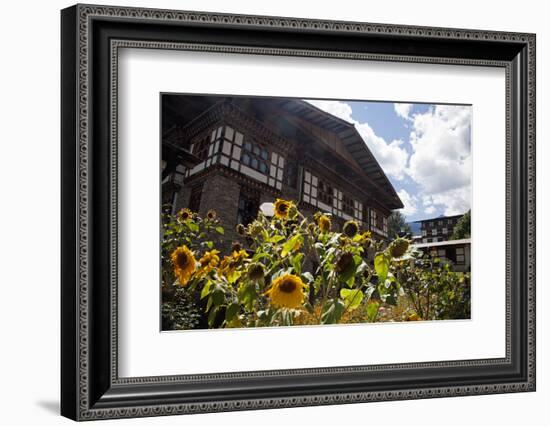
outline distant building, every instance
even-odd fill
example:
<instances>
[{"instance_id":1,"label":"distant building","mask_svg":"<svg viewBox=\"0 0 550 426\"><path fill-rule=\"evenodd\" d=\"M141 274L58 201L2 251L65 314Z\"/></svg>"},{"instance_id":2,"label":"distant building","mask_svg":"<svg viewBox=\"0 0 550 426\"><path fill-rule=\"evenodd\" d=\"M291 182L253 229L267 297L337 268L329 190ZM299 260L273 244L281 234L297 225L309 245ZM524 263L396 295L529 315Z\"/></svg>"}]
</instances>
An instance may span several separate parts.
<instances>
[{"instance_id":1,"label":"distant building","mask_svg":"<svg viewBox=\"0 0 550 426\"><path fill-rule=\"evenodd\" d=\"M455 226L464 214L449 216L445 216L417 221L420 225L420 238L422 243L427 243L447 241L450 240Z\"/></svg>"},{"instance_id":2,"label":"distant building","mask_svg":"<svg viewBox=\"0 0 550 426\"><path fill-rule=\"evenodd\" d=\"M162 95L162 136L163 166L171 165L171 169L163 173L162 199L164 207L173 212L186 207L203 215L210 209L216 209L225 229L227 239L235 239L234 228L237 223L248 224L256 217L260 204L280 198L295 201L301 211L310 215L317 211L332 213L334 226L337 230L347 220L354 219L380 239L387 238L387 219L392 210L403 208L403 204L382 169L353 125L321 110L304 101L295 99ZM183 160L176 166L171 158L175 153Z\"/></svg>"},{"instance_id":3,"label":"distant building","mask_svg":"<svg viewBox=\"0 0 550 426\"><path fill-rule=\"evenodd\" d=\"M466 239L454 240L435 242L413 244L413 247L422 251L427 254L440 258L442 262L450 262L453 267L453 270L459 272L469 272L471 269L471 238Z\"/></svg>"}]
</instances>

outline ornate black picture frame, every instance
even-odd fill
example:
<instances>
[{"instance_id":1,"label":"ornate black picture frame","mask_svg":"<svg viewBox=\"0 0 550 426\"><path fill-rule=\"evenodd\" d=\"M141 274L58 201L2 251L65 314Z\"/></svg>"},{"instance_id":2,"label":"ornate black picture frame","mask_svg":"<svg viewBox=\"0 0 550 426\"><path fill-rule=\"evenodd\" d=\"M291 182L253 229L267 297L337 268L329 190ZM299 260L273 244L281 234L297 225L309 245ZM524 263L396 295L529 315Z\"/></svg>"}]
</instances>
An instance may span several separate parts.
<instances>
[{"instance_id":1,"label":"ornate black picture frame","mask_svg":"<svg viewBox=\"0 0 550 426\"><path fill-rule=\"evenodd\" d=\"M529 391L535 391L535 35L528 34L284 18L83 5L78 5L62 10L62 94L62 272L61 295L62 339L61 414L75 420L84 420L285 407ZM506 354L505 358L404 364L352 366L178 376L119 378L117 363L117 102L117 52L120 47L188 50L368 60L502 67L506 72L506 198Z\"/></svg>"}]
</instances>

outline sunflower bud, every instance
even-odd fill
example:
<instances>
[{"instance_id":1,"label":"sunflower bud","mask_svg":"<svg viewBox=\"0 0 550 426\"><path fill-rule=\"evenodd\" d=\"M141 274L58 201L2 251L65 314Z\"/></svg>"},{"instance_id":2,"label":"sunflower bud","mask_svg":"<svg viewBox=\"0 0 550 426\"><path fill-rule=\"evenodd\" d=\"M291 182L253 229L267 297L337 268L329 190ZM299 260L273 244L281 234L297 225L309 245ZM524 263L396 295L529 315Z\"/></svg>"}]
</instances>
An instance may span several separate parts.
<instances>
[{"instance_id":1,"label":"sunflower bud","mask_svg":"<svg viewBox=\"0 0 550 426\"><path fill-rule=\"evenodd\" d=\"M263 229L262 225L258 222L256 221L249 225L249 232L252 237L256 237L260 235Z\"/></svg>"}]
</instances>

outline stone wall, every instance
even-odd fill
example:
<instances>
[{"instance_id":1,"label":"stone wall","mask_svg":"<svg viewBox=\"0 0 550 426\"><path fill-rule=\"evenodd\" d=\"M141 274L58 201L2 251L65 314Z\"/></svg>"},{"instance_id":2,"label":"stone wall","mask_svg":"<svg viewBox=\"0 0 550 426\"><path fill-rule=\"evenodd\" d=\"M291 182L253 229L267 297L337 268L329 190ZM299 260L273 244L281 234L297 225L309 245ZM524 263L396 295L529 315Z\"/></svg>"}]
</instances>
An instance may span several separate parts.
<instances>
[{"instance_id":1,"label":"stone wall","mask_svg":"<svg viewBox=\"0 0 550 426\"><path fill-rule=\"evenodd\" d=\"M204 217L210 208L215 210L220 221L220 225L224 227L225 231L222 245L220 249L223 254L229 254L232 242L241 239L235 230L237 217L240 188L239 183L232 179L219 174L210 174L204 181L200 205L199 214Z\"/></svg>"}]
</instances>

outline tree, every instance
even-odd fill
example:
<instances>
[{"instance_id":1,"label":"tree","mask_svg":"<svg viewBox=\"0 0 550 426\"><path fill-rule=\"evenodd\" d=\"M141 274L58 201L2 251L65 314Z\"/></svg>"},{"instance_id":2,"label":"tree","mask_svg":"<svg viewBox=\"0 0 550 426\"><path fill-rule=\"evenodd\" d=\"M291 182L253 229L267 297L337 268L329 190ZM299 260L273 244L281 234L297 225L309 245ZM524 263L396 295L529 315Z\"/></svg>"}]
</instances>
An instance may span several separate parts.
<instances>
[{"instance_id":1,"label":"tree","mask_svg":"<svg viewBox=\"0 0 550 426\"><path fill-rule=\"evenodd\" d=\"M406 221L405 217L400 211L396 210L389 215L388 220L388 238L392 240L398 236L404 236L404 234L411 234L412 232L410 225Z\"/></svg>"},{"instance_id":2,"label":"tree","mask_svg":"<svg viewBox=\"0 0 550 426\"><path fill-rule=\"evenodd\" d=\"M471 212L470 210L461 217L454 228L453 233L451 237L454 240L459 239L470 238L471 234Z\"/></svg>"}]
</instances>

